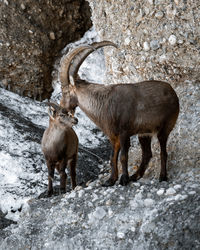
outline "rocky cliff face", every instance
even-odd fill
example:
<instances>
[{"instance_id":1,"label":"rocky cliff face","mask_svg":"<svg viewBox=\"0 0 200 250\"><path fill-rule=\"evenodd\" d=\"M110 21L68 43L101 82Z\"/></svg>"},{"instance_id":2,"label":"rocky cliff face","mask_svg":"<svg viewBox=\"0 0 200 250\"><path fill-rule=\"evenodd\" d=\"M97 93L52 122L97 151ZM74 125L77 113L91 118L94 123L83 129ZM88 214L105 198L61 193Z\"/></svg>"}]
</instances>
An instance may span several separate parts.
<instances>
[{"instance_id":1,"label":"rocky cliff face","mask_svg":"<svg viewBox=\"0 0 200 250\"><path fill-rule=\"evenodd\" d=\"M52 79L51 74L54 61L59 52L67 44L82 37L85 31L89 29L91 25L90 16L90 9L88 3L83 0L78 0L72 1L68 0L42 1L44 0L34 1L29 0L27 1L20 0L14 1L5 0L0 2L0 86L29 97L42 100L49 97L52 91L52 87L51 83Z\"/></svg>"},{"instance_id":2,"label":"rocky cliff face","mask_svg":"<svg viewBox=\"0 0 200 250\"><path fill-rule=\"evenodd\" d=\"M199 81L200 41L200 32L199 28L200 18L200 2L195 0L176 0L172 1L154 0L137 0L133 1L117 0L118 1L110 0L99 1L93 0L88 0L92 9L92 18L95 28L98 32L101 39L107 39L119 44L119 50L106 50L107 58L107 63L112 76L112 82L126 82L137 81L147 79L160 79L169 81L172 83L179 83L188 80Z\"/></svg>"}]
</instances>

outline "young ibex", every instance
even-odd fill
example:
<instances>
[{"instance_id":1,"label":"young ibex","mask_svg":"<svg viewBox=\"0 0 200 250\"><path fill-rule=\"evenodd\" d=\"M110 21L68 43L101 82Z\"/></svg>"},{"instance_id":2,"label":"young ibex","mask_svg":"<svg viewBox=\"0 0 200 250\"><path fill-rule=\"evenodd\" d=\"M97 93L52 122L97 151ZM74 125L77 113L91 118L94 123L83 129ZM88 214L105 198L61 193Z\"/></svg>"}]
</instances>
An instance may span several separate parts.
<instances>
[{"instance_id":1,"label":"young ibex","mask_svg":"<svg viewBox=\"0 0 200 250\"><path fill-rule=\"evenodd\" d=\"M111 160L111 174L109 178L103 186L112 186L118 178L118 170L117 163L119 151L121 149L121 154L120 158L122 166L122 175L120 179L120 185L126 185L130 180L135 181L142 177L152 156L151 147L151 138L153 134L156 134L160 144L161 150L161 169L159 181L167 181L167 173L166 166L167 156L166 145L168 137L176 122L179 112L179 100L174 90L168 83L154 80L141 82L133 84L118 84L106 85L90 83L80 79L77 75L80 66L88 55L98 48L109 45L117 47L114 43L107 41L96 43L79 47L71 51L61 62L60 76L62 91L61 105L68 110L74 110L77 105L81 108L92 121L108 136L113 148ZM129 178L127 166L128 160L128 152L130 145L130 136L138 134L142 150L142 162L136 173Z\"/></svg>"},{"instance_id":2,"label":"young ibex","mask_svg":"<svg viewBox=\"0 0 200 250\"><path fill-rule=\"evenodd\" d=\"M62 193L66 192L66 180L67 176L65 172L66 167L69 162L70 168L71 180L72 188L74 189L76 185L76 167L78 147L78 139L76 134L72 128L73 125L77 124L78 120L69 113L68 113L66 109L62 108L54 103L49 103L49 112L48 110L49 118L49 126L44 132L41 145L42 145L42 151L43 151L48 169L48 196L51 196L53 194L53 190L52 181L53 181L55 168L56 168L60 175L60 192Z\"/></svg>"}]
</instances>

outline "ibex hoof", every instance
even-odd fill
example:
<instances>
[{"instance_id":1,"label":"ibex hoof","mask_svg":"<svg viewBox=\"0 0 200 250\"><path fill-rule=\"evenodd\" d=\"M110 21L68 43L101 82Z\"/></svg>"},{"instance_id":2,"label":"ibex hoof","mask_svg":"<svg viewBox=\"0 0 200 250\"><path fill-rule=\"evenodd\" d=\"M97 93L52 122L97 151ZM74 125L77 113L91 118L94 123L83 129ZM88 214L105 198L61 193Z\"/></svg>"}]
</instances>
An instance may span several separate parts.
<instances>
[{"instance_id":1,"label":"ibex hoof","mask_svg":"<svg viewBox=\"0 0 200 250\"><path fill-rule=\"evenodd\" d=\"M159 178L159 182L166 181L168 181L168 177L166 176L160 176Z\"/></svg>"},{"instance_id":2,"label":"ibex hoof","mask_svg":"<svg viewBox=\"0 0 200 250\"><path fill-rule=\"evenodd\" d=\"M60 188L60 194L65 194L66 192L66 188Z\"/></svg>"},{"instance_id":3,"label":"ibex hoof","mask_svg":"<svg viewBox=\"0 0 200 250\"><path fill-rule=\"evenodd\" d=\"M126 186L129 182L129 176L124 174L123 174L120 179L120 183L122 186Z\"/></svg>"},{"instance_id":4,"label":"ibex hoof","mask_svg":"<svg viewBox=\"0 0 200 250\"><path fill-rule=\"evenodd\" d=\"M50 197L53 195L53 190L48 190L47 196Z\"/></svg>"},{"instance_id":5,"label":"ibex hoof","mask_svg":"<svg viewBox=\"0 0 200 250\"><path fill-rule=\"evenodd\" d=\"M107 187L112 186L116 183L115 182L113 179L109 179L104 183L102 185L103 187Z\"/></svg>"},{"instance_id":6,"label":"ibex hoof","mask_svg":"<svg viewBox=\"0 0 200 250\"><path fill-rule=\"evenodd\" d=\"M129 177L130 181L136 182L139 178L140 179L138 175L139 174L133 174L130 178Z\"/></svg>"}]
</instances>

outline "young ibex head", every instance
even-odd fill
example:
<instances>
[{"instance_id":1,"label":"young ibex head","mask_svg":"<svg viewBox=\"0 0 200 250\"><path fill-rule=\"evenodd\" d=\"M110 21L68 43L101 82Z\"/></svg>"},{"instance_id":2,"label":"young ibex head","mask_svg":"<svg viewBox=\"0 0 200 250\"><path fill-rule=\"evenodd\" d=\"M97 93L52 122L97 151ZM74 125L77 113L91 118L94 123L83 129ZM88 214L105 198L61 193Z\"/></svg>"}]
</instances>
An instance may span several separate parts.
<instances>
[{"instance_id":1,"label":"young ibex head","mask_svg":"<svg viewBox=\"0 0 200 250\"><path fill-rule=\"evenodd\" d=\"M68 111L64 108L55 103L49 102L51 103L47 103L49 106L48 112L50 119L50 121L56 123L61 126L66 127L72 127L72 126L77 124L78 123L78 119L75 117L74 117L72 113Z\"/></svg>"}]
</instances>

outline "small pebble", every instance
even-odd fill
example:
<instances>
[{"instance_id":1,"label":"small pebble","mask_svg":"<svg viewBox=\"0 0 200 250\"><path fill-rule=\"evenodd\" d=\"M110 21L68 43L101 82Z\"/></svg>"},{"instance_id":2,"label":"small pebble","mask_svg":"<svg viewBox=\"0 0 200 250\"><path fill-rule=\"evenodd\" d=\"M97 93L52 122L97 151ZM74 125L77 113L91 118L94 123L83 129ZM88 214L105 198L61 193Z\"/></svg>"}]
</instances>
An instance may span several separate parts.
<instances>
[{"instance_id":1,"label":"small pebble","mask_svg":"<svg viewBox=\"0 0 200 250\"><path fill-rule=\"evenodd\" d=\"M164 189L161 189L157 191L157 195L159 195L160 196L164 194Z\"/></svg>"},{"instance_id":2,"label":"small pebble","mask_svg":"<svg viewBox=\"0 0 200 250\"><path fill-rule=\"evenodd\" d=\"M144 42L143 45L143 47L145 51L149 51L150 49L149 43L148 42Z\"/></svg>"},{"instance_id":3,"label":"small pebble","mask_svg":"<svg viewBox=\"0 0 200 250\"><path fill-rule=\"evenodd\" d=\"M164 13L162 11L158 11L155 15L156 18L161 19L164 15Z\"/></svg>"},{"instance_id":4,"label":"small pebble","mask_svg":"<svg viewBox=\"0 0 200 250\"><path fill-rule=\"evenodd\" d=\"M149 198L148 198L144 200L144 204L146 207L150 207L154 204L154 200Z\"/></svg>"},{"instance_id":5,"label":"small pebble","mask_svg":"<svg viewBox=\"0 0 200 250\"><path fill-rule=\"evenodd\" d=\"M176 44L177 40L175 35L171 35L168 40L170 44L174 46Z\"/></svg>"},{"instance_id":6,"label":"small pebble","mask_svg":"<svg viewBox=\"0 0 200 250\"><path fill-rule=\"evenodd\" d=\"M178 184L174 186L174 189L177 190L181 188L181 186L182 185Z\"/></svg>"},{"instance_id":7,"label":"small pebble","mask_svg":"<svg viewBox=\"0 0 200 250\"><path fill-rule=\"evenodd\" d=\"M93 215L95 218L100 220L104 218L106 214L106 211L101 207L97 207L93 214Z\"/></svg>"},{"instance_id":8,"label":"small pebble","mask_svg":"<svg viewBox=\"0 0 200 250\"><path fill-rule=\"evenodd\" d=\"M72 191L68 196L67 198L75 198L76 196L76 192L74 191Z\"/></svg>"},{"instance_id":9,"label":"small pebble","mask_svg":"<svg viewBox=\"0 0 200 250\"><path fill-rule=\"evenodd\" d=\"M55 40L55 33L54 32L50 32L49 35L51 40Z\"/></svg>"},{"instance_id":10,"label":"small pebble","mask_svg":"<svg viewBox=\"0 0 200 250\"><path fill-rule=\"evenodd\" d=\"M125 234L122 232L117 232L117 237L120 239L124 239L125 238Z\"/></svg>"},{"instance_id":11,"label":"small pebble","mask_svg":"<svg viewBox=\"0 0 200 250\"><path fill-rule=\"evenodd\" d=\"M127 37L124 42L126 44L124 45L129 45L131 40L129 39L131 38Z\"/></svg>"},{"instance_id":12,"label":"small pebble","mask_svg":"<svg viewBox=\"0 0 200 250\"><path fill-rule=\"evenodd\" d=\"M166 191L165 195L174 195L176 192L177 191L173 188L168 188Z\"/></svg>"},{"instance_id":13,"label":"small pebble","mask_svg":"<svg viewBox=\"0 0 200 250\"><path fill-rule=\"evenodd\" d=\"M158 41L157 40L153 40L150 42L150 46L152 50L156 50L160 48L160 45Z\"/></svg>"}]
</instances>

